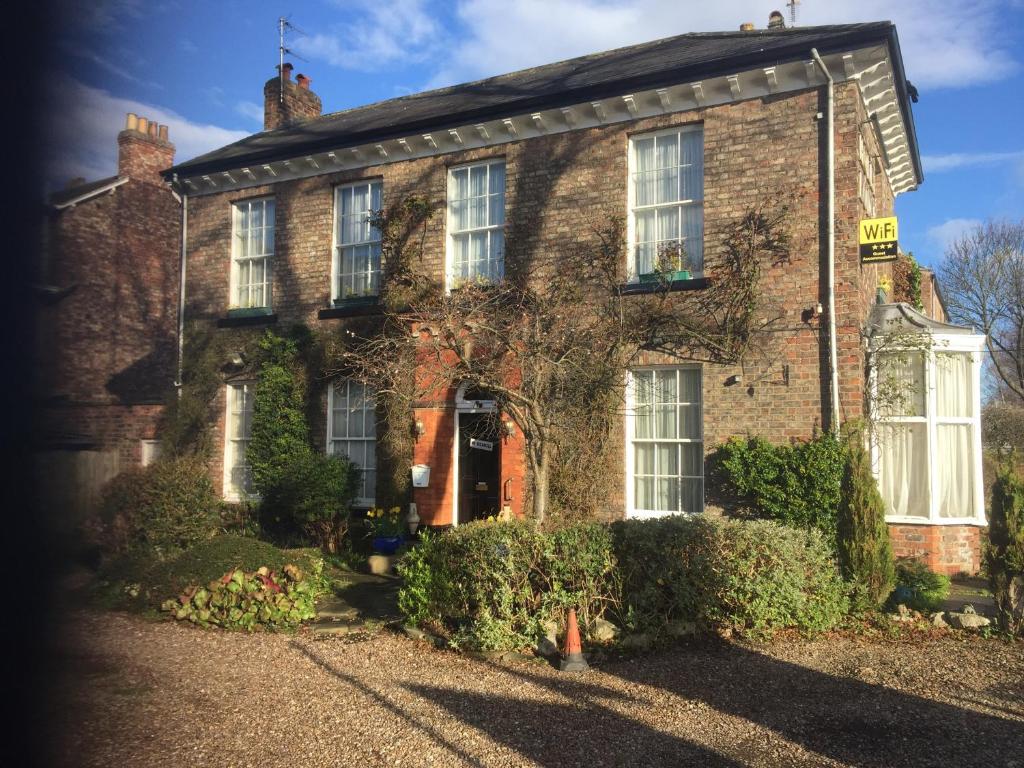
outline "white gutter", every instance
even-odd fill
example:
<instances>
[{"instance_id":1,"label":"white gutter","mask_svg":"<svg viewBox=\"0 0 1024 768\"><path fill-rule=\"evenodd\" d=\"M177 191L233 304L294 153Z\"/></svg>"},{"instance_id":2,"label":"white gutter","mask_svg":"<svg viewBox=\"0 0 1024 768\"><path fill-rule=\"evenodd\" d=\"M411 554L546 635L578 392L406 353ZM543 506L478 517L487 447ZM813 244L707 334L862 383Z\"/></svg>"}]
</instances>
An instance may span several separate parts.
<instances>
[{"instance_id":1,"label":"white gutter","mask_svg":"<svg viewBox=\"0 0 1024 768\"><path fill-rule=\"evenodd\" d=\"M829 346L830 390L830 431L834 434L838 434L839 424L839 394L835 300L835 166L834 139L834 80L815 47L809 53L827 80L827 138L826 142L828 202L827 223L828 242L827 255L827 266Z\"/></svg>"},{"instance_id":2,"label":"white gutter","mask_svg":"<svg viewBox=\"0 0 1024 768\"><path fill-rule=\"evenodd\" d=\"M184 326L185 304L188 210L188 192L182 189L181 201L182 209L182 225L179 268L180 281L179 286L177 345L177 372L174 384L179 400L182 394L183 362L184 348ZM174 174L174 185L178 184L177 174Z\"/></svg>"}]
</instances>

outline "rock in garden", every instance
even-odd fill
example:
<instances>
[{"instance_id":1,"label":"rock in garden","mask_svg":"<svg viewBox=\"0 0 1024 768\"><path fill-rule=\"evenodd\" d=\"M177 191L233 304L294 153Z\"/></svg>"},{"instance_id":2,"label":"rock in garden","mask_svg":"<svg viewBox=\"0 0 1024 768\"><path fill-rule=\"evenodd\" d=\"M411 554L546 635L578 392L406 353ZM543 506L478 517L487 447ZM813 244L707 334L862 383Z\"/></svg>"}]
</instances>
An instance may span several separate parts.
<instances>
[{"instance_id":1,"label":"rock in garden","mask_svg":"<svg viewBox=\"0 0 1024 768\"><path fill-rule=\"evenodd\" d=\"M943 612L936 612L931 615L931 623L935 626L944 628L949 626L945 620Z\"/></svg>"},{"instance_id":2,"label":"rock in garden","mask_svg":"<svg viewBox=\"0 0 1024 768\"><path fill-rule=\"evenodd\" d=\"M950 626L959 629L966 629L979 628L989 626L991 622L988 618L976 614L971 606L965 606L965 608L971 608L970 612L966 611L962 612L951 612L947 613L947 618Z\"/></svg>"},{"instance_id":3,"label":"rock in garden","mask_svg":"<svg viewBox=\"0 0 1024 768\"><path fill-rule=\"evenodd\" d=\"M543 634L537 643L536 649L536 653L541 656L552 656L558 654L559 650L557 641L558 627L556 622L550 620L540 624Z\"/></svg>"},{"instance_id":4,"label":"rock in garden","mask_svg":"<svg viewBox=\"0 0 1024 768\"><path fill-rule=\"evenodd\" d=\"M592 640L600 643L614 641L622 631L616 625L602 618L598 618L594 623L589 633Z\"/></svg>"},{"instance_id":5,"label":"rock in garden","mask_svg":"<svg viewBox=\"0 0 1024 768\"><path fill-rule=\"evenodd\" d=\"M697 626L695 622L682 620L678 620L670 623L667 627L667 631L670 636L677 638L693 635L697 633Z\"/></svg>"},{"instance_id":6,"label":"rock in garden","mask_svg":"<svg viewBox=\"0 0 1024 768\"><path fill-rule=\"evenodd\" d=\"M622 639L621 644L624 648L640 651L646 651L650 649L651 645L651 640L648 635L641 633L627 635Z\"/></svg>"}]
</instances>

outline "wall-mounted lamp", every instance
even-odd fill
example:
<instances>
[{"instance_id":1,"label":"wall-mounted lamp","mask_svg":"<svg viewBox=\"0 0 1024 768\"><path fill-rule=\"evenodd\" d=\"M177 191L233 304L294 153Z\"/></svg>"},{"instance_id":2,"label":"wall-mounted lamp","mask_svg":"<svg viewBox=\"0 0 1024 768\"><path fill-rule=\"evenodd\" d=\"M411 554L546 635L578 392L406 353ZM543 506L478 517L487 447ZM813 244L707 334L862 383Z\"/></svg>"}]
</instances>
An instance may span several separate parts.
<instances>
[{"instance_id":1,"label":"wall-mounted lamp","mask_svg":"<svg viewBox=\"0 0 1024 768\"><path fill-rule=\"evenodd\" d=\"M244 365L244 358L241 352L235 351L230 354L228 359L229 363L232 367L239 368Z\"/></svg>"},{"instance_id":2,"label":"wall-mounted lamp","mask_svg":"<svg viewBox=\"0 0 1024 768\"><path fill-rule=\"evenodd\" d=\"M729 376L725 382L727 386L733 386L742 383L742 374L735 374L730 376Z\"/></svg>"},{"instance_id":3,"label":"wall-mounted lamp","mask_svg":"<svg viewBox=\"0 0 1024 768\"><path fill-rule=\"evenodd\" d=\"M418 438L423 436L425 432L425 426L422 420L418 419L414 419L413 424L413 431L414 435Z\"/></svg>"},{"instance_id":4,"label":"wall-mounted lamp","mask_svg":"<svg viewBox=\"0 0 1024 768\"><path fill-rule=\"evenodd\" d=\"M513 421L509 420L504 420L502 423L502 430L504 435L509 438L513 437L515 434L515 425Z\"/></svg>"}]
</instances>

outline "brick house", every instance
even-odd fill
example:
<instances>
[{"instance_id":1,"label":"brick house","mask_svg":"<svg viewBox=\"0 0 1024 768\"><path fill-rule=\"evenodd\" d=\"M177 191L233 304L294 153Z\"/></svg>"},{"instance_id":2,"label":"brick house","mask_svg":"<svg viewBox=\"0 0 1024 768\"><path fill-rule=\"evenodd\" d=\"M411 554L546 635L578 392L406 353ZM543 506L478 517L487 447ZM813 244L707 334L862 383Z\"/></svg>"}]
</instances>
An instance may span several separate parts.
<instances>
[{"instance_id":1,"label":"brick house","mask_svg":"<svg viewBox=\"0 0 1024 768\"><path fill-rule=\"evenodd\" d=\"M58 498L55 503L72 504L82 494L93 495L103 481L120 470L152 460L157 453L156 425L175 378L181 202L159 174L173 162L174 150L165 127L129 113L125 129L118 134L118 169L114 176L90 182L78 178L50 197L45 225L45 245L37 276L38 349L36 354L37 430L42 496L70 494L71 500Z\"/></svg>"},{"instance_id":2,"label":"brick house","mask_svg":"<svg viewBox=\"0 0 1024 768\"><path fill-rule=\"evenodd\" d=\"M982 525L978 378L981 337L945 324L931 274L923 278L926 316L905 305L876 306L877 287L893 271L890 263L860 263L858 221L892 215L894 198L923 181L909 94L895 28L886 23L682 35L323 116L307 76L291 81L291 65L265 83L265 131L165 171L188 209L186 315L195 322L259 334L265 326L301 323L334 334L376 310L381 246L366 214L411 195L427 197L447 213L431 223L422 252L427 268L447 287L462 278L500 279L505 270L505 234L526 231L517 253L552 254L583 212L629 222L622 279L639 293L659 245L684 245L693 269L671 283L671 290L701 290L703 264L720 251L728 226L772 190L784 190L794 201L793 255L766 275L765 290L784 314L778 354L770 360L731 368L651 355L629 376L627 412L621 423L621 484L607 502L608 518L705 510L704 455L732 435L759 434L775 442L802 439L866 412L868 351L895 323L952 341L953 373L937 373L935 352L912 353L898 372L930 392L913 413L888 413L886 427L896 438L876 450L881 486L888 495L897 554L926 553L934 569L977 571L977 527ZM485 510L523 514L526 476L521 437L500 435L490 451L469 445L465 428L490 405L484 394L459 390L418 406L408 417L418 433L408 463L430 467L429 483L406 492L425 525L459 524ZM337 380L325 387L317 440L328 449L346 453L366 469L361 504L380 503L389 456L378 442L372 394L353 381ZM243 373L224 383L213 474L229 499L247 494L244 450L255 383ZM671 427L640 423L637 399L640 382L656 384L657 406L672 414Z\"/></svg>"}]
</instances>

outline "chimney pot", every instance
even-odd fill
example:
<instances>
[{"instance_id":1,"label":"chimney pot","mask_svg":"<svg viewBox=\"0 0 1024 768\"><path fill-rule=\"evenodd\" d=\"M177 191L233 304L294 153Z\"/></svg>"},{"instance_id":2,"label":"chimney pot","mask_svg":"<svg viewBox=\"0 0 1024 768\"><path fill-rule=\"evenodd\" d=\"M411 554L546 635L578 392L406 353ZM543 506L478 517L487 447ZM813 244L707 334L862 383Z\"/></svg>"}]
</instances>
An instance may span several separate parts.
<instances>
[{"instance_id":1,"label":"chimney pot","mask_svg":"<svg viewBox=\"0 0 1024 768\"><path fill-rule=\"evenodd\" d=\"M155 122L150 122L148 129L148 135L152 138L157 138L159 125Z\"/></svg>"},{"instance_id":2,"label":"chimney pot","mask_svg":"<svg viewBox=\"0 0 1024 768\"><path fill-rule=\"evenodd\" d=\"M169 141L168 130L168 125L159 125L159 138L163 141Z\"/></svg>"},{"instance_id":3,"label":"chimney pot","mask_svg":"<svg viewBox=\"0 0 1024 768\"><path fill-rule=\"evenodd\" d=\"M297 75L296 80L297 84L301 87L308 90L312 79L305 75L301 73Z\"/></svg>"},{"instance_id":4,"label":"chimney pot","mask_svg":"<svg viewBox=\"0 0 1024 768\"><path fill-rule=\"evenodd\" d=\"M755 25L751 22L747 22L740 25L740 31L747 32L755 30Z\"/></svg>"},{"instance_id":5,"label":"chimney pot","mask_svg":"<svg viewBox=\"0 0 1024 768\"><path fill-rule=\"evenodd\" d=\"M291 73L294 67L290 62L284 62L283 67L280 65L276 66L281 74L282 72L283 77L286 81L290 81L291 77Z\"/></svg>"},{"instance_id":6,"label":"chimney pot","mask_svg":"<svg viewBox=\"0 0 1024 768\"><path fill-rule=\"evenodd\" d=\"M134 113L127 113L125 129L128 130L136 130L138 123L138 116Z\"/></svg>"},{"instance_id":7,"label":"chimney pot","mask_svg":"<svg viewBox=\"0 0 1024 768\"><path fill-rule=\"evenodd\" d=\"M785 20L783 14L777 10L770 13L769 17L768 26L769 29L780 28L785 28Z\"/></svg>"},{"instance_id":8,"label":"chimney pot","mask_svg":"<svg viewBox=\"0 0 1024 768\"><path fill-rule=\"evenodd\" d=\"M143 117L138 117L137 130L141 133L148 133L148 128L149 122L147 118Z\"/></svg>"}]
</instances>

